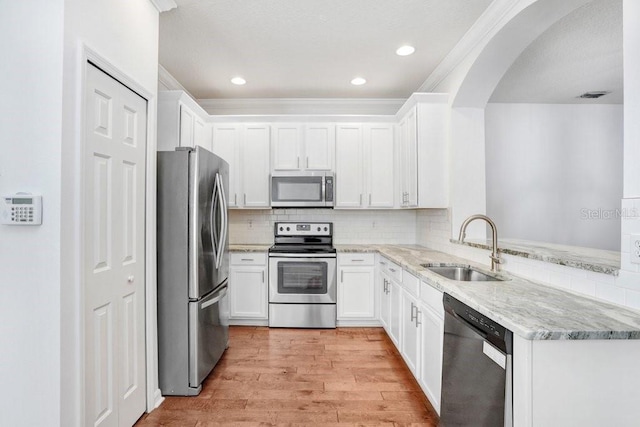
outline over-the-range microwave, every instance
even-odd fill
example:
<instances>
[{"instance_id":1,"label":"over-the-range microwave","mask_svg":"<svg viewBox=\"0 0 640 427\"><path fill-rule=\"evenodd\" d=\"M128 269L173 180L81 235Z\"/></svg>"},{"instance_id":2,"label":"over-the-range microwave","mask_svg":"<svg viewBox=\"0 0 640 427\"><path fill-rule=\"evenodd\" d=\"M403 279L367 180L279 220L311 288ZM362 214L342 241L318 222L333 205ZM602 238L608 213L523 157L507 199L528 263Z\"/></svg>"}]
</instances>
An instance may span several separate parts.
<instances>
[{"instance_id":1,"label":"over-the-range microwave","mask_svg":"<svg viewBox=\"0 0 640 427\"><path fill-rule=\"evenodd\" d=\"M332 172L284 172L282 173L274 173L271 177L271 207L334 207L334 177Z\"/></svg>"}]
</instances>

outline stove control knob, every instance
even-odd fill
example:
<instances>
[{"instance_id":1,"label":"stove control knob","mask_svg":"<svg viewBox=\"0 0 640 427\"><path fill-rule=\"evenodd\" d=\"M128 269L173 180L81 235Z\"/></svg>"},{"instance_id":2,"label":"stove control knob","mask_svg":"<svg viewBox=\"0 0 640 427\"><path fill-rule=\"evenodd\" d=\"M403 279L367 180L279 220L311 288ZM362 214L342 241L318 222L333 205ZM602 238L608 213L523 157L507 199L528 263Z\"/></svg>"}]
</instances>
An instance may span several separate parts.
<instances>
[{"instance_id":1,"label":"stove control knob","mask_svg":"<svg viewBox=\"0 0 640 427\"><path fill-rule=\"evenodd\" d=\"M287 227L286 230L289 231L290 231L290 227Z\"/></svg>"},{"instance_id":2,"label":"stove control knob","mask_svg":"<svg viewBox=\"0 0 640 427\"><path fill-rule=\"evenodd\" d=\"M281 231L283 231L283 227L282 226L278 229Z\"/></svg>"},{"instance_id":3,"label":"stove control knob","mask_svg":"<svg viewBox=\"0 0 640 427\"><path fill-rule=\"evenodd\" d=\"M324 227L324 231L327 232L328 231L328 227Z\"/></svg>"},{"instance_id":4,"label":"stove control knob","mask_svg":"<svg viewBox=\"0 0 640 427\"><path fill-rule=\"evenodd\" d=\"M317 230L319 233L321 231L321 227L318 227Z\"/></svg>"}]
</instances>

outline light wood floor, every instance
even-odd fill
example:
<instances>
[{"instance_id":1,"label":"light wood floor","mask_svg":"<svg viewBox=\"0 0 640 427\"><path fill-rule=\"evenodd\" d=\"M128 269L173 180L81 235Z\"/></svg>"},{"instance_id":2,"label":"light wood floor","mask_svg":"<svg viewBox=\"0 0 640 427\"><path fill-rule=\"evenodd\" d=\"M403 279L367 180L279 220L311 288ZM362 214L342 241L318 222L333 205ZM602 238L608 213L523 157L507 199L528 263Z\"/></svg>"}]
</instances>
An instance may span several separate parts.
<instances>
[{"instance_id":1,"label":"light wood floor","mask_svg":"<svg viewBox=\"0 0 640 427\"><path fill-rule=\"evenodd\" d=\"M230 346L221 360L204 383L202 393L196 397L167 397L159 408L141 418L135 426L211 426L223 424L246 425L268 424L329 425L410 425L437 426L438 418L392 343L381 328L344 328L333 330L277 329L249 327L230 327Z\"/></svg>"}]
</instances>

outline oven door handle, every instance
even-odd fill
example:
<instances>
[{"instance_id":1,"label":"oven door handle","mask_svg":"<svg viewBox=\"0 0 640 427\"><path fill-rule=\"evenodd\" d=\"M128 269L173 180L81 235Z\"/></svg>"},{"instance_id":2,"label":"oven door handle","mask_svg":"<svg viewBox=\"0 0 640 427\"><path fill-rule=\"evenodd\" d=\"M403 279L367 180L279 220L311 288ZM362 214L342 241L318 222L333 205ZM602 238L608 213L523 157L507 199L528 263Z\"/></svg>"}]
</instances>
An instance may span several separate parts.
<instances>
[{"instance_id":1,"label":"oven door handle","mask_svg":"<svg viewBox=\"0 0 640 427\"><path fill-rule=\"evenodd\" d=\"M294 258L303 259L307 259L311 258L316 259L320 258L331 259L335 259L337 258L336 254L316 253L299 254L297 253L270 253L268 258L279 258L296 259Z\"/></svg>"}]
</instances>

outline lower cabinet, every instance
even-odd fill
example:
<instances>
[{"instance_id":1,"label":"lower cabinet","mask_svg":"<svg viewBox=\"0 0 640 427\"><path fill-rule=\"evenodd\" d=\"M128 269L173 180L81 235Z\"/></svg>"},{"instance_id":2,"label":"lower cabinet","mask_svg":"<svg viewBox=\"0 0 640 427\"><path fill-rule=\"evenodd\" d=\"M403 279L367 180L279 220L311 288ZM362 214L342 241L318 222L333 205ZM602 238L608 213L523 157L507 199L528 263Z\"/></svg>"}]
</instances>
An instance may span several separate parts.
<instances>
[{"instance_id":1,"label":"lower cabinet","mask_svg":"<svg viewBox=\"0 0 640 427\"><path fill-rule=\"evenodd\" d=\"M266 325L268 321L268 278L266 253L232 253L229 278L229 310L230 324L251 325Z\"/></svg>"},{"instance_id":2,"label":"lower cabinet","mask_svg":"<svg viewBox=\"0 0 640 427\"><path fill-rule=\"evenodd\" d=\"M403 357L409 368L416 378L419 378L421 345L421 311L416 298L409 294L406 290L402 290L402 311L400 349Z\"/></svg>"},{"instance_id":3,"label":"lower cabinet","mask_svg":"<svg viewBox=\"0 0 640 427\"><path fill-rule=\"evenodd\" d=\"M399 284L392 280L389 285L390 296L389 303L390 301L389 318L389 336L398 349L400 346L401 314L401 289Z\"/></svg>"},{"instance_id":4,"label":"lower cabinet","mask_svg":"<svg viewBox=\"0 0 640 427\"><path fill-rule=\"evenodd\" d=\"M375 254L349 253L347 254L338 254L337 312L337 320L345 326L379 324L376 306L376 280L374 262Z\"/></svg>"},{"instance_id":5,"label":"lower cabinet","mask_svg":"<svg viewBox=\"0 0 640 427\"><path fill-rule=\"evenodd\" d=\"M421 343L420 370L418 378L418 382L427 396L435 410L440 414L441 390L442 362L443 344L444 320L440 317L428 306L422 304L420 319L421 317L420 337Z\"/></svg>"}]
</instances>

